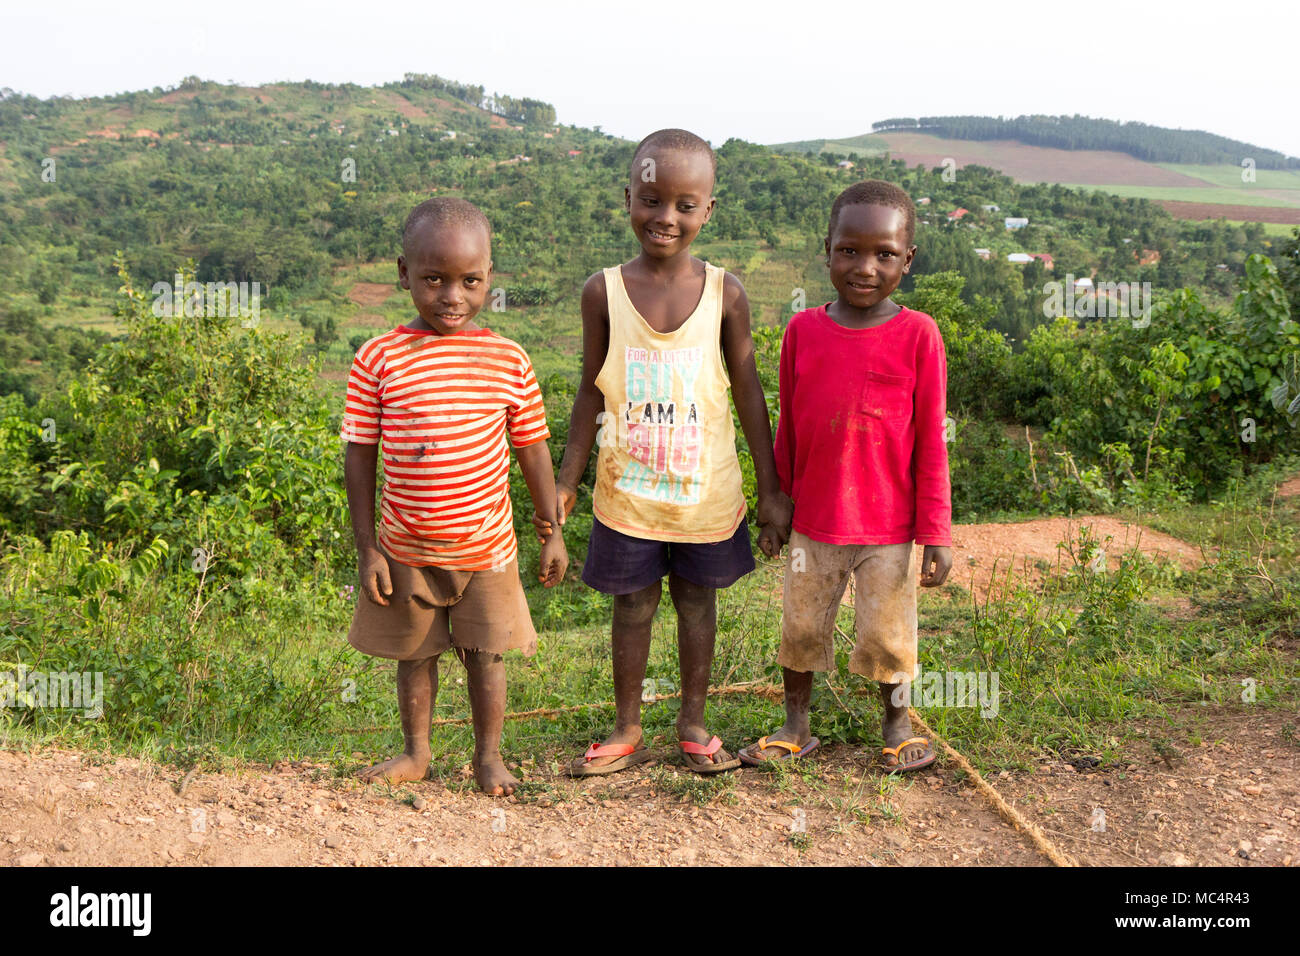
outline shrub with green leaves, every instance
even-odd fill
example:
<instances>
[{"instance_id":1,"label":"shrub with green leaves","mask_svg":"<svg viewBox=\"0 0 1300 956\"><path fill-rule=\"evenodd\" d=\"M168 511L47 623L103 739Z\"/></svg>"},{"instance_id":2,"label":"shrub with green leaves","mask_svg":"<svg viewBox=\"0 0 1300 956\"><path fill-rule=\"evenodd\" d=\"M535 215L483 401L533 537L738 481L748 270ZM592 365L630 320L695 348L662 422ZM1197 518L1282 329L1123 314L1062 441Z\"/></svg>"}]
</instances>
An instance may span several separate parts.
<instances>
[{"instance_id":1,"label":"shrub with green leaves","mask_svg":"<svg viewBox=\"0 0 1300 956\"><path fill-rule=\"evenodd\" d=\"M198 315L157 316L120 260L122 284L119 312L127 334L101 348L88 368L74 377L65 392L46 398L26 419L11 398L0 409L0 442L14 450L0 473L0 494L11 506L8 529L48 536L59 530L93 530L100 541L147 545L160 535L173 546L172 561L189 560L197 548L214 559L212 573L242 577L270 564L310 569L319 564L340 569L351 564L346 501L341 479L341 445L336 431L339 412L321 390L316 367L290 335L244 326L239 318ZM54 422L56 441L42 444L35 421Z\"/></svg>"}]
</instances>

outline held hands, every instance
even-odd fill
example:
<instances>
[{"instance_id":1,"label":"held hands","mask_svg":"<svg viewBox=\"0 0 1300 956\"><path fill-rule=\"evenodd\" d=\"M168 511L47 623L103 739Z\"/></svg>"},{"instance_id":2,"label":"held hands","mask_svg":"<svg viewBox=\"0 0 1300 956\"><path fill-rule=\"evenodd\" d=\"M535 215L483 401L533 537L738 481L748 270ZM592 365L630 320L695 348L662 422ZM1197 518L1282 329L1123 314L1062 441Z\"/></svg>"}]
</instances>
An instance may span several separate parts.
<instances>
[{"instance_id":1,"label":"held hands","mask_svg":"<svg viewBox=\"0 0 1300 956\"><path fill-rule=\"evenodd\" d=\"M544 540L541 549L539 560L539 571L538 580L547 588L555 587L562 581L567 570L569 561L562 534L553 534Z\"/></svg>"},{"instance_id":2,"label":"held hands","mask_svg":"<svg viewBox=\"0 0 1300 956\"><path fill-rule=\"evenodd\" d=\"M381 606L389 606L387 596L393 593L389 566L386 557L374 546L360 552L358 556L358 573L361 590L372 602Z\"/></svg>"},{"instance_id":3,"label":"held hands","mask_svg":"<svg viewBox=\"0 0 1300 956\"><path fill-rule=\"evenodd\" d=\"M771 558L779 555L790 534L793 511L793 502L783 491L778 491L758 497L757 522L761 528L758 540L759 547L765 555Z\"/></svg>"},{"instance_id":4,"label":"held hands","mask_svg":"<svg viewBox=\"0 0 1300 956\"><path fill-rule=\"evenodd\" d=\"M553 514L544 516L540 515L535 511L532 516L532 520L538 535L539 542L544 543L549 539L553 530L556 525L563 526L568 516L574 509L576 505L576 489L561 482L556 482L556 501Z\"/></svg>"},{"instance_id":5,"label":"held hands","mask_svg":"<svg viewBox=\"0 0 1300 956\"><path fill-rule=\"evenodd\" d=\"M562 534L554 534L556 528L563 525L576 504L576 490L570 486L556 482L556 498L552 512L546 515L540 515L534 510L532 520L542 546L539 559L539 580L547 589L559 585L566 573L569 561Z\"/></svg>"},{"instance_id":6,"label":"held hands","mask_svg":"<svg viewBox=\"0 0 1300 956\"><path fill-rule=\"evenodd\" d=\"M922 587L937 587L943 584L952 566L951 548L946 546L924 545L921 566L921 578L920 583Z\"/></svg>"}]
</instances>

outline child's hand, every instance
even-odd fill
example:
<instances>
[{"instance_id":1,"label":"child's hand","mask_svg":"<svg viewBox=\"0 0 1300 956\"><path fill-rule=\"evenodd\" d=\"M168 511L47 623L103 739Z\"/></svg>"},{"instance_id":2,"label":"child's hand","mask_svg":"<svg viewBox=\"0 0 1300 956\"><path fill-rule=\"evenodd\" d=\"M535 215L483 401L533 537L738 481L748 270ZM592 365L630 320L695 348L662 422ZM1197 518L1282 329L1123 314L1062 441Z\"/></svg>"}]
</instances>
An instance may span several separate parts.
<instances>
[{"instance_id":1,"label":"child's hand","mask_svg":"<svg viewBox=\"0 0 1300 956\"><path fill-rule=\"evenodd\" d=\"M386 595L391 595L393 591L388 563L386 558L378 549L371 547L358 554L358 572L361 589L372 602L382 606L388 606Z\"/></svg>"},{"instance_id":2,"label":"child's hand","mask_svg":"<svg viewBox=\"0 0 1300 956\"><path fill-rule=\"evenodd\" d=\"M568 516L574 509L576 505L576 490L557 481L556 486L556 501L553 515L541 516L535 510L532 516L532 520L537 531L539 542L544 543L550 536L553 529L556 525L563 526Z\"/></svg>"},{"instance_id":3,"label":"child's hand","mask_svg":"<svg viewBox=\"0 0 1300 956\"><path fill-rule=\"evenodd\" d=\"M775 558L780 554L785 542L785 538L777 526L770 524L762 525L758 539L758 545L763 554L770 558Z\"/></svg>"},{"instance_id":4,"label":"child's hand","mask_svg":"<svg viewBox=\"0 0 1300 956\"><path fill-rule=\"evenodd\" d=\"M925 545L921 565L921 587L936 587L943 584L952 566L951 548L946 546Z\"/></svg>"},{"instance_id":5,"label":"child's hand","mask_svg":"<svg viewBox=\"0 0 1300 956\"><path fill-rule=\"evenodd\" d=\"M778 531L780 544L782 544L788 539L792 527L793 505L791 498L782 491L778 490L767 495L759 496L757 503L757 523L764 528L771 525Z\"/></svg>"},{"instance_id":6,"label":"child's hand","mask_svg":"<svg viewBox=\"0 0 1300 956\"><path fill-rule=\"evenodd\" d=\"M539 559L539 580L545 587L550 588L557 585L562 581L567 569L569 561L562 534L553 534L543 542Z\"/></svg>"},{"instance_id":7,"label":"child's hand","mask_svg":"<svg viewBox=\"0 0 1300 956\"><path fill-rule=\"evenodd\" d=\"M553 521L542 517L535 510L532 514L532 521L538 536L539 543L545 543L552 534L554 526Z\"/></svg>"}]
</instances>

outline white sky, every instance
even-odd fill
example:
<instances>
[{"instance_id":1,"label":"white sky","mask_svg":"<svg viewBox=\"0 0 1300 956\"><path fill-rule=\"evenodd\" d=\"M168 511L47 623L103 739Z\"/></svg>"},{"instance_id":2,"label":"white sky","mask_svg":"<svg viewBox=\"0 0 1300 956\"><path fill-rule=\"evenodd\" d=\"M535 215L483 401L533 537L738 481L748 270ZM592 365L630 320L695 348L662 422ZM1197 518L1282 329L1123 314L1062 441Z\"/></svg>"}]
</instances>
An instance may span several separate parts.
<instances>
[{"instance_id":1,"label":"white sky","mask_svg":"<svg viewBox=\"0 0 1300 956\"><path fill-rule=\"evenodd\" d=\"M190 6L170 0L9 2L0 11L0 85L36 95L94 95L176 84L185 75L246 84L301 79L369 85L399 79L406 72L433 73L505 94L535 97L555 104L559 120L635 139L664 125L690 128L718 145L733 136L760 143L850 136L870 131L871 122L891 116L1077 114L1212 132L1300 156L1300 123L1295 76L1300 6L1295 0L1159 3L1105 0L1084 4L915 0L911 4L810 0L696 0L688 2L517 0L418 0L405 4L231 0Z\"/></svg>"}]
</instances>

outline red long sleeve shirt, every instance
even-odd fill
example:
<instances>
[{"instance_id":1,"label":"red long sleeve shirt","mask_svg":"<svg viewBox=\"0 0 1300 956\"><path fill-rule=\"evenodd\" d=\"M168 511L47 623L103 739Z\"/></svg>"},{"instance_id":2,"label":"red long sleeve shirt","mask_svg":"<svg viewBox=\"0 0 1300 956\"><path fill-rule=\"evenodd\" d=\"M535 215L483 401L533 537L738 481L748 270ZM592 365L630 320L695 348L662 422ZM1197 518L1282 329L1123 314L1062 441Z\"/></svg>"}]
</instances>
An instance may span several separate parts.
<instances>
[{"instance_id":1,"label":"red long sleeve shirt","mask_svg":"<svg viewBox=\"0 0 1300 956\"><path fill-rule=\"evenodd\" d=\"M907 542L951 546L951 496L944 423L946 416L946 354L938 327L929 315L904 308L881 326L854 331L835 323L823 305L794 315L783 337L780 365L780 417L774 445L781 487L794 501L793 528L815 540L835 544L890 544Z\"/></svg>"}]
</instances>

